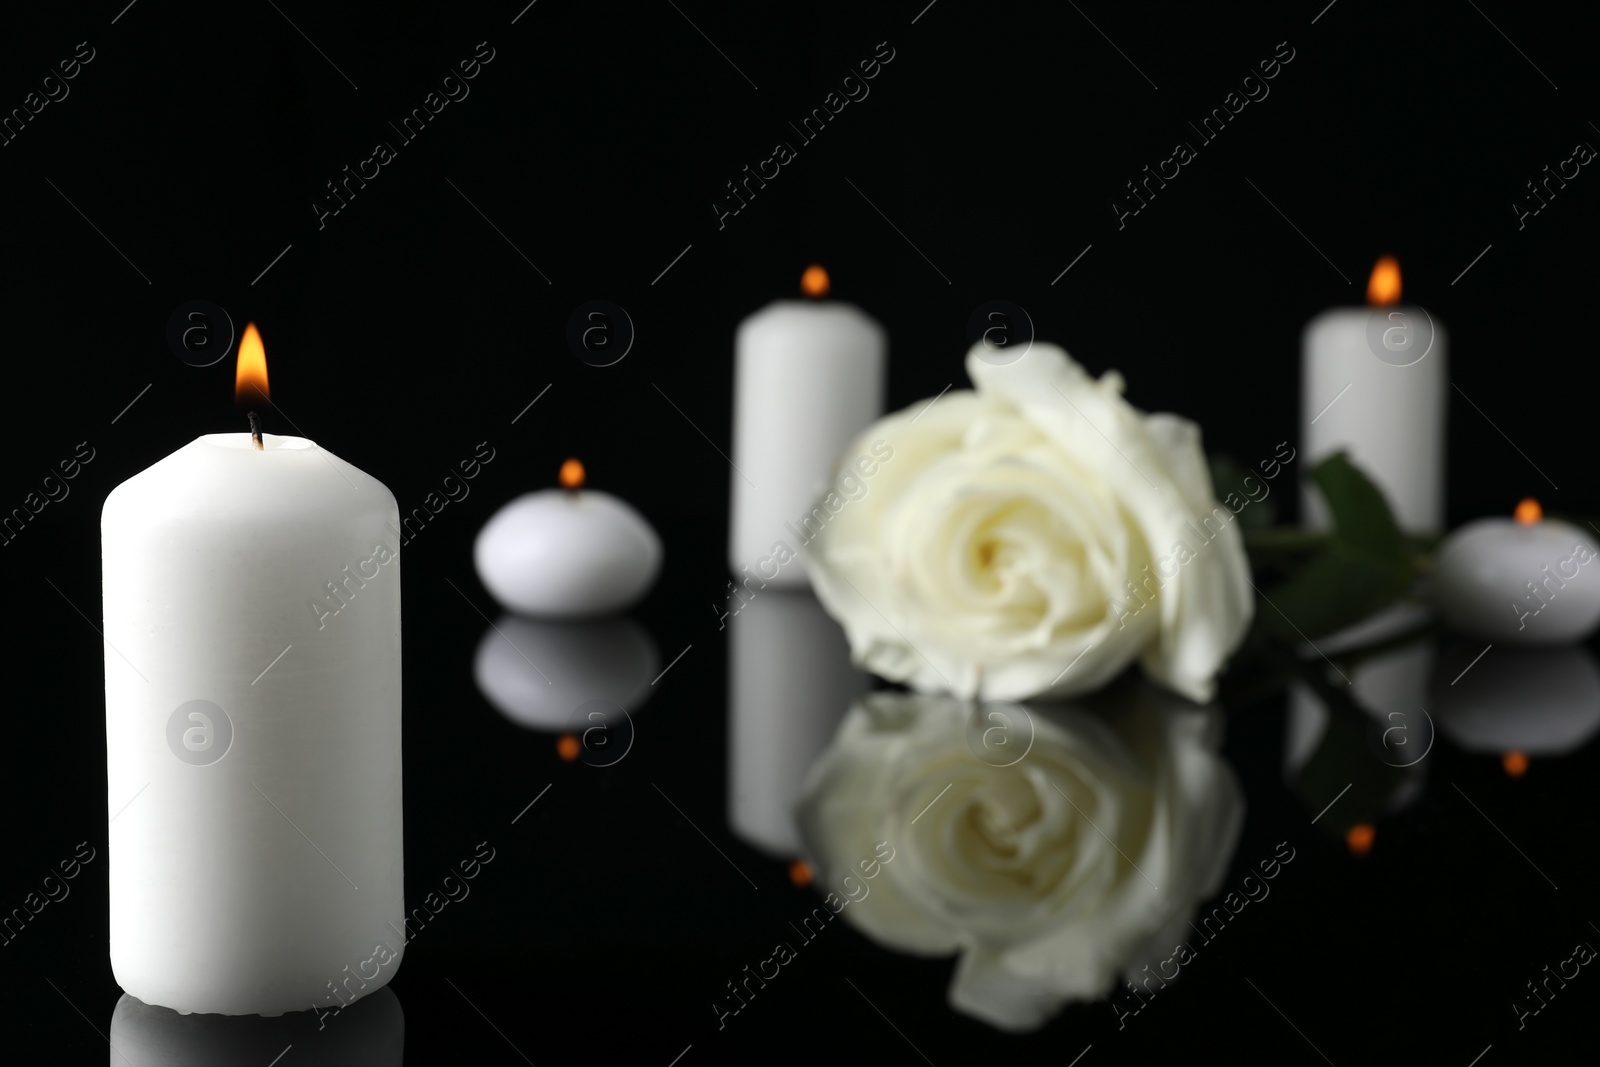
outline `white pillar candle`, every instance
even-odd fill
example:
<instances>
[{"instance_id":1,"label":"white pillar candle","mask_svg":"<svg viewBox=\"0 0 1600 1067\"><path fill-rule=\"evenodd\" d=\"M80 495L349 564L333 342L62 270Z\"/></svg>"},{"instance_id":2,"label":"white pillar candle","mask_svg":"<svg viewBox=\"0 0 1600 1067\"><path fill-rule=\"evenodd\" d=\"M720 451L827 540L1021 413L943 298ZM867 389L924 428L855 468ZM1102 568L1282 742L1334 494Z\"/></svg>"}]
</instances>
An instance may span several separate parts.
<instances>
[{"instance_id":1,"label":"white pillar candle","mask_svg":"<svg viewBox=\"0 0 1600 1067\"><path fill-rule=\"evenodd\" d=\"M1558 520L1543 518L1538 503L1528 498L1518 506L1515 518L1476 519L1453 532L1441 547L1432 575L1433 597L1444 622L1454 630L1507 644L1554 645L1576 642L1588 636L1600 622L1600 548L1586 531Z\"/></svg>"},{"instance_id":2,"label":"white pillar candle","mask_svg":"<svg viewBox=\"0 0 1600 1067\"><path fill-rule=\"evenodd\" d=\"M736 575L772 556L775 544L783 542L793 554L820 528L821 520L812 517L842 450L883 411L887 337L882 327L858 308L837 301L777 301L743 321L736 336L731 523L728 564ZM807 586L802 557L781 566L775 578L762 574L769 584L797 589ZM802 281L807 291L819 296L827 291L826 274L813 266Z\"/></svg>"},{"instance_id":3,"label":"white pillar candle","mask_svg":"<svg viewBox=\"0 0 1600 1067\"><path fill-rule=\"evenodd\" d=\"M749 843L785 860L800 856L802 848L793 810L813 761L828 745L850 705L870 689L870 678L852 665L845 635L808 590L796 591L762 591L729 620L729 771L728 820L735 833Z\"/></svg>"},{"instance_id":4,"label":"white pillar candle","mask_svg":"<svg viewBox=\"0 0 1600 1067\"><path fill-rule=\"evenodd\" d=\"M137 999L183 1012L272 1015L340 1004L387 984L403 951L400 584L396 500L380 482L303 438L266 435L260 451L241 433L205 435L116 487L103 505L102 544L107 730L111 963L118 984Z\"/></svg>"},{"instance_id":5,"label":"white pillar candle","mask_svg":"<svg viewBox=\"0 0 1600 1067\"><path fill-rule=\"evenodd\" d=\"M1325 529L1331 517L1309 474L1318 462L1340 449L1381 488L1402 529L1420 533L1443 529L1445 501L1446 340L1444 328L1419 307L1399 305L1399 269L1392 259L1380 260L1369 285L1369 307L1329 309L1306 325L1302 345L1302 434L1306 461L1302 474L1302 508L1306 526Z\"/></svg>"}]
</instances>

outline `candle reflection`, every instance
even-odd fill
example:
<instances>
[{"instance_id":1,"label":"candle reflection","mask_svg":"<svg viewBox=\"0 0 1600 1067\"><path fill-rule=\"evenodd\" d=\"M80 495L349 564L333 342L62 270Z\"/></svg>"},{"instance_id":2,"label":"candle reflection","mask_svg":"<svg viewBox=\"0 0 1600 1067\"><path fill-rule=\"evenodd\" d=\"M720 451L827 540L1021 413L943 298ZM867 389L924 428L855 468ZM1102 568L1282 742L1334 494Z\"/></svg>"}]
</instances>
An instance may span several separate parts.
<instances>
[{"instance_id":1,"label":"candle reflection","mask_svg":"<svg viewBox=\"0 0 1600 1067\"><path fill-rule=\"evenodd\" d=\"M1553 756L1568 754L1586 743L1600 727L1600 669L1592 652L1583 647L1545 649L1492 647L1485 653L1481 645L1461 641L1445 647L1431 682L1442 733L1465 751L1498 755ZM1508 760L1508 772L1519 765L1516 760Z\"/></svg>"},{"instance_id":2,"label":"candle reflection","mask_svg":"<svg viewBox=\"0 0 1600 1067\"><path fill-rule=\"evenodd\" d=\"M1320 812L1337 793L1339 800L1319 821L1324 832L1343 837L1353 854L1361 855L1372 849L1375 821L1411 806L1422 796L1427 784L1427 758L1434 748L1435 729L1427 687L1437 654L1434 642L1420 638L1346 668L1350 706L1331 710L1321 695L1300 681L1288 688L1283 765L1284 780L1301 799L1310 815ZM1398 605L1319 642L1316 648L1331 656L1395 638L1430 621L1425 609ZM1331 680L1335 693L1347 692L1339 675Z\"/></svg>"},{"instance_id":3,"label":"candle reflection","mask_svg":"<svg viewBox=\"0 0 1600 1067\"><path fill-rule=\"evenodd\" d=\"M660 652L648 632L632 618L617 617L585 622L556 622L505 615L483 632L475 657L474 677L481 694L509 720L529 730L561 731L573 728L573 714L580 709L610 708L601 716L609 723L638 710L648 698L651 681L660 670Z\"/></svg>"},{"instance_id":4,"label":"candle reflection","mask_svg":"<svg viewBox=\"0 0 1600 1067\"><path fill-rule=\"evenodd\" d=\"M292 1046L295 1067L399 1067L404 1058L404 1016L397 996L386 986L323 1021L321 1028L316 1011L296 1012L274 1017L197 1014L184 1015L170 1009L148 1005L125 993L117 1003L109 1028L112 1067L213 1067L224 1064L268 1064Z\"/></svg>"},{"instance_id":5,"label":"candle reflection","mask_svg":"<svg viewBox=\"0 0 1600 1067\"><path fill-rule=\"evenodd\" d=\"M749 843L786 859L800 854L800 843L792 812L812 760L826 747L849 704L869 689L869 677L851 665L845 636L810 592L783 592L765 590L730 619L729 694L730 720L728 820L733 830Z\"/></svg>"}]
</instances>

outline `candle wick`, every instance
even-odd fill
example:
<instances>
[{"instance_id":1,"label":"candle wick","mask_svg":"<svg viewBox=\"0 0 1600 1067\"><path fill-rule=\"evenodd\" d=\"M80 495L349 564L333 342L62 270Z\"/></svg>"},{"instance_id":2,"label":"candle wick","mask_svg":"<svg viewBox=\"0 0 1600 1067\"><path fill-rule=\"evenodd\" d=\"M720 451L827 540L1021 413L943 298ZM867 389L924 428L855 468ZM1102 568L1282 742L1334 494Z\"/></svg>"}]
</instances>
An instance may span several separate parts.
<instances>
[{"instance_id":1,"label":"candle wick","mask_svg":"<svg viewBox=\"0 0 1600 1067\"><path fill-rule=\"evenodd\" d=\"M264 446L259 416L253 411L247 411L247 417L251 430L253 448L258 451L264 451Z\"/></svg>"}]
</instances>

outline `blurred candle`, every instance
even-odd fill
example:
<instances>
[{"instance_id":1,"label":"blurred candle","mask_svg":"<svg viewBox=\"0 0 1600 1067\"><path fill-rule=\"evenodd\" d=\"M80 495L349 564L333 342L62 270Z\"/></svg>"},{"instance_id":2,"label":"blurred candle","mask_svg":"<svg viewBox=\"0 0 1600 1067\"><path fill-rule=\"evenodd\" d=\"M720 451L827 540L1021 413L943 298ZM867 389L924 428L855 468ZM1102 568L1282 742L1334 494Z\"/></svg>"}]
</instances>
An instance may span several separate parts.
<instances>
[{"instance_id":1,"label":"blurred candle","mask_svg":"<svg viewBox=\"0 0 1600 1067\"><path fill-rule=\"evenodd\" d=\"M1525 645L1573 643L1587 637L1600 622L1600 580L1596 541L1579 528L1555 519L1544 519L1538 503L1530 498L1520 503L1513 518L1483 518L1467 524L1452 533L1441 548L1432 576L1434 600L1443 619L1452 629L1494 641Z\"/></svg>"},{"instance_id":2,"label":"blurred candle","mask_svg":"<svg viewBox=\"0 0 1600 1067\"><path fill-rule=\"evenodd\" d=\"M814 265L803 275L802 286L810 301L776 301L743 321L736 336L732 493L729 565L735 574L769 556L780 540L795 552L808 537L805 522L823 494L835 462L852 439L882 414L887 340L883 327L853 305L819 299L828 291L827 274ZM805 587L803 557L783 565L775 578L762 575L772 586Z\"/></svg>"},{"instance_id":3,"label":"blurred candle","mask_svg":"<svg viewBox=\"0 0 1600 1067\"><path fill-rule=\"evenodd\" d=\"M1306 463L1302 473L1302 509L1307 527L1327 528L1330 514L1309 475L1313 466L1340 449L1381 488L1401 528L1420 533L1441 530L1444 519L1446 332L1420 307L1399 305L1400 277L1398 263L1386 256L1375 267L1368 286L1369 308L1332 308L1309 322L1302 341L1302 433Z\"/></svg>"},{"instance_id":4,"label":"blurred candle","mask_svg":"<svg viewBox=\"0 0 1600 1067\"><path fill-rule=\"evenodd\" d=\"M366 995L391 980L404 945L392 930L404 920L402 867L400 589L395 499L379 481L303 438L236 433L204 435L113 489L102 510L111 963L117 984L141 1001L183 1012L273 1015L312 1008L387 943L386 964L346 985L345 998Z\"/></svg>"},{"instance_id":5,"label":"blurred candle","mask_svg":"<svg viewBox=\"0 0 1600 1067\"><path fill-rule=\"evenodd\" d=\"M643 597L655 582L662 564L662 542L647 520L625 501L602 491L582 488L586 474L580 461L568 459L558 473L562 488L524 494L503 506L483 527L474 544L474 564L481 581L504 607L521 614L557 618L584 618L625 610Z\"/></svg>"}]
</instances>

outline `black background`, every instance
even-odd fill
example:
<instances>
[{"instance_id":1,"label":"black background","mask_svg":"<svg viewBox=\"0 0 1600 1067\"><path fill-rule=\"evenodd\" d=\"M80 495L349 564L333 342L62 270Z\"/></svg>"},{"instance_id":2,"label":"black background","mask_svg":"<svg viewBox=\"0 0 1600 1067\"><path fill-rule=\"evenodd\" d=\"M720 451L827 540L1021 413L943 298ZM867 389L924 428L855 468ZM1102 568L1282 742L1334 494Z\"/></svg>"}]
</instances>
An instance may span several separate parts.
<instances>
[{"instance_id":1,"label":"black background","mask_svg":"<svg viewBox=\"0 0 1600 1067\"><path fill-rule=\"evenodd\" d=\"M1376 255L1399 256L1407 293L1451 330L1450 516L1456 522L1538 495L1549 508L1592 513L1592 307L1600 270L1590 248L1600 202L1588 167L1519 231L1512 200L1581 141L1596 143L1592 23L1577 6L1310 4L709 4L398 4L324 11L303 3L110 3L10 9L0 39L0 107L9 111L84 40L96 56L0 155L4 227L5 511L86 440L96 458L0 555L9 720L0 785L7 909L80 840L103 843L106 813L98 577L98 507L110 488L201 433L243 428L232 398L232 360L191 368L166 343L167 318L185 300L210 299L264 332L274 389L269 431L304 434L383 480L408 511L483 440L498 459L405 550L408 898L487 837L505 858L409 952L397 981L412 1062L521 1062L447 977L534 1062L702 1062L916 1059L905 1041L841 979L848 976L936 1064L995 1054L1041 1063L1145 1061L1163 1053L1212 1052L1240 1062L1320 1062L1295 1025L1333 1061L1434 1062L1542 1062L1582 1031L1596 995L1583 981L1519 1035L1509 1004L1524 982L1593 930L1591 751L1513 784L1488 760L1441 748L1425 798L1358 863L1278 781L1279 705L1238 709L1228 743L1251 802L1238 871L1290 838L1310 857L1279 882L1279 894L1162 1001L1166 1018L1119 1034L1104 1004L1069 1009L1041 1034L1009 1039L945 1008L950 963L892 956L843 927L721 1033L707 1001L811 901L775 862L732 840L723 817L725 639L710 608L723 588L733 329L817 262L891 333L890 408L963 384L966 319L986 299L1011 299L1092 371L1123 371L1134 404L1196 418L1210 448L1251 463L1298 433L1298 331L1321 308L1359 301ZM470 538L499 504L552 480L568 454L652 519L667 545L664 578L638 612L668 659L692 644L640 718L637 750L610 771L561 763L550 742L496 717L472 688L469 660L485 623L445 580L494 613L470 566ZM33 1060L98 1062L116 991L107 960L103 862L4 951L6 1039ZM1122 230L1109 205L1283 41L1295 52L1271 86ZM895 58L798 158L720 230L711 203L884 40ZM606 369L580 363L564 340L569 313L590 298L625 306L638 331L628 358ZM410 145L388 130L483 40L496 58ZM398 157L321 229L311 204L384 139ZM656 793L656 782L759 883L753 891ZM1561 888L1554 891L1446 782L1468 791ZM509 819L550 782L552 790L514 828ZM1293 1027L1250 990L1245 977L1271 993Z\"/></svg>"}]
</instances>

